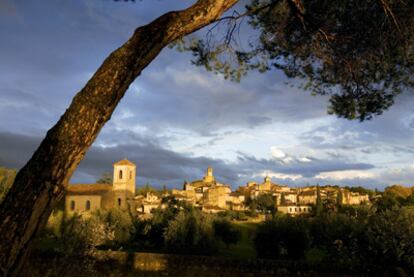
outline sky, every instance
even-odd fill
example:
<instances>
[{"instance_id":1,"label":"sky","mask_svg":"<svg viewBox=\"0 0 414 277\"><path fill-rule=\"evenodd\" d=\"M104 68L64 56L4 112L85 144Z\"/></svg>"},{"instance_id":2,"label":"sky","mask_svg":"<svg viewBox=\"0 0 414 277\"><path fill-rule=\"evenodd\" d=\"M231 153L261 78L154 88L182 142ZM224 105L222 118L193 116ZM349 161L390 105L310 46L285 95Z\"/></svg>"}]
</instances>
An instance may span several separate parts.
<instances>
[{"instance_id":1,"label":"sky","mask_svg":"<svg viewBox=\"0 0 414 277\"><path fill-rule=\"evenodd\" d=\"M142 73L131 86L110 120L104 127L71 179L70 183L93 183L105 172L111 172L113 163L125 157L137 164L137 185L151 184L155 186L180 187L184 181L200 179L208 166L212 166L217 180L235 188L249 181L261 182L266 175L272 177L273 182L293 186L324 184L362 186L381 189L392 184L412 185L414 178L414 98L411 91L403 92L389 110L367 122L350 121L327 114L328 98L311 94L298 88L296 80L288 80L281 72L273 71L263 74L251 72L238 83L226 80L221 76L191 65L191 55L166 48ZM157 1L117 2L109 0L46 0L42 1L0 0L0 166L19 168L27 162L47 132L56 122L68 106L76 93L81 89L107 56L129 38L135 29L168 11L187 7L193 1Z\"/></svg>"}]
</instances>

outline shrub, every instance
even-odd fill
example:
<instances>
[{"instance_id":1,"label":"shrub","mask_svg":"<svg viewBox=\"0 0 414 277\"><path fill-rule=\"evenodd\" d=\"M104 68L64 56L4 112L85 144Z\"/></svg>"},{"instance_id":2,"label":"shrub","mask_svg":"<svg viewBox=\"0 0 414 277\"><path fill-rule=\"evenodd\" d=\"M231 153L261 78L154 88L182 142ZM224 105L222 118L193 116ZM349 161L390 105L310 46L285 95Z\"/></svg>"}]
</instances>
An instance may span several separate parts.
<instances>
[{"instance_id":1,"label":"shrub","mask_svg":"<svg viewBox=\"0 0 414 277\"><path fill-rule=\"evenodd\" d=\"M106 244L109 245L122 246L128 244L131 240L132 236L135 232L132 215L127 211L114 208L116 209L104 210L98 210L91 215L89 222L91 228L104 228L113 232L113 240L107 242ZM103 227L96 227L101 226Z\"/></svg>"},{"instance_id":2,"label":"shrub","mask_svg":"<svg viewBox=\"0 0 414 277\"><path fill-rule=\"evenodd\" d=\"M160 209L160 208L153 210L152 218L144 220L140 220L138 219L134 221L135 229L134 237L133 241L134 245L142 249L146 249L159 250L164 248L164 233L170 222L173 220L180 210L179 208L173 205L169 205L166 209Z\"/></svg>"},{"instance_id":3,"label":"shrub","mask_svg":"<svg viewBox=\"0 0 414 277\"><path fill-rule=\"evenodd\" d=\"M230 244L237 244L238 242L241 238L241 234L240 230L236 229L228 220L223 219L213 220L213 227L215 236L223 242L228 248Z\"/></svg>"},{"instance_id":4,"label":"shrub","mask_svg":"<svg viewBox=\"0 0 414 277\"><path fill-rule=\"evenodd\" d=\"M254 243L258 257L265 258L271 258L276 259L280 258L299 259L303 257L305 252L309 245L309 238L307 229L303 219L297 218L292 218L285 216L277 217L270 221L266 221L259 226L257 230L256 235L254 238Z\"/></svg>"},{"instance_id":5,"label":"shrub","mask_svg":"<svg viewBox=\"0 0 414 277\"><path fill-rule=\"evenodd\" d=\"M414 206L409 207L395 208L390 210L386 210L370 218L370 220L367 228L367 232L369 243L370 254L373 259L380 263L398 266L402 266L414 270Z\"/></svg>"},{"instance_id":6,"label":"shrub","mask_svg":"<svg viewBox=\"0 0 414 277\"><path fill-rule=\"evenodd\" d=\"M358 219L342 214L328 214L323 216L311 219L310 218L309 225L311 243L311 247L316 248L328 254L323 257L326 259L325 263L335 264L336 267L342 269L352 269L361 267L365 263L366 251L368 246L366 236L364 232L364 228L366 225L362 219Z\"/></svg>"},{"instance_id":7,"label":"shrub","mask_svg":"<svg viewBox=\"0 0 414 277\"><path fill-rule=\"evenodd\" d=\"M180 211L174 219L169 224L164 233L166 249L171 252L190 254L198 254L211 255L217 251L217 245L214 238L214 231L212 225L212 220L211 216L204 214L201 211L193 209L195 210L184 211Z\"/></svg>"},{"instance_id":8,"label":"shrub","mask_svg":"<svg viewBox=\"0 0 414 277\"><path fill-rule=\"evenodd\" d=\"M315 247L314 247L305 252L305 260L308 265L313 266L320 266L324 264L328 260L329 254L326 250Z\"/></svg>"}]
</instances>

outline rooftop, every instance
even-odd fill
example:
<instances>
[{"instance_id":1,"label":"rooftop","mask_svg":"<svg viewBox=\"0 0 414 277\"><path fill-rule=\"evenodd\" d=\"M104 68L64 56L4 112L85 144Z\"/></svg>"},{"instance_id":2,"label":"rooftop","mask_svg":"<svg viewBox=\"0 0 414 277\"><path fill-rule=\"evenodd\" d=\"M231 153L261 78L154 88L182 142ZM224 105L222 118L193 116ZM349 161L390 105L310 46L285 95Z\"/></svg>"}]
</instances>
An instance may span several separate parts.
<instances>
[{"instance_id":1,"label":"rooftop","mask_svg":"<svg viewBox=\"0 0 414 277\"><path fill-rule=\"evenodd\" d=\"M72 184L67 186L66 191L68 195L101 195L111 191L112 189L112 185L108 184Z\"/></svg>"},{"instance_id":2,"label":"rooftop","mask_svg":"<svg viewBox=\"0 0 414 277\"><path fill-rule=\"evenodd\" d=\"M116 165L122 165L135 166L135 164L125 158L126 159L123 159L113 164Z\"/></svg>"}]
</instances>

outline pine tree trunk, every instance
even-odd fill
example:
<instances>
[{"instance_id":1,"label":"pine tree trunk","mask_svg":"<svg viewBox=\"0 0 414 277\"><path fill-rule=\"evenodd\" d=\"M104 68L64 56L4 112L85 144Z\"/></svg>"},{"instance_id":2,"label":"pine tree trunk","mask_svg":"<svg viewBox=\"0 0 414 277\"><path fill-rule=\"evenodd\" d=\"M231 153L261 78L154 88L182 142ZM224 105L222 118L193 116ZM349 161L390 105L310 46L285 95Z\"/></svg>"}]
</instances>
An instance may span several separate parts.
<instances>
[{"instance_id":1,"label":"pine tree trunk","mask_svg":"<svg viewBox=\"0 0 414 277\"><path fill-rule=\"evenodd\" d=\"M136 29L132 37L122 46L110 54L87 84L74 98L70 106L56 124L48 131L46 136L30 160L18 173L13 185L0 207L0 275L7 276L17 275L29 251L35 236L45 225L53 208L62 196L69 179L103 126L110 118L115 108L125 93L129 86L141 72L159 53L165 46L176 39L199 29L217 19L239 0L199 0L192 6L184 10L166 13L149 24Z\"/></svg>"}]
</instances>

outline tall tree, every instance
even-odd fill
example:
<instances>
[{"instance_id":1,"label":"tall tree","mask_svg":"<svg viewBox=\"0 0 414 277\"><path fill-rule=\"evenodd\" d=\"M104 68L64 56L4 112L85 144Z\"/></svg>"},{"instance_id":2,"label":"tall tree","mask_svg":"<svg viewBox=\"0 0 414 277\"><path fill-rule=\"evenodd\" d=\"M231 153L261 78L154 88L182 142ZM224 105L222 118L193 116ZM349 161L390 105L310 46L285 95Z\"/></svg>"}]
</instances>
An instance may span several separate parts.
<instances>
[{"instance_id":1,"label":"tall tree","mask_svg":"<svg viewBox=\"0 0 414 277\"><path fill-rule=\"evenodd\" d=\"M318 216L322 215L323 211L323 201L322 199L319 184L316 189L316 200L315 211L315 215Z\"/></svg>"},{"instance_id":2,"label":"tall tree","mask_svg":"<svg viewBox=\"0 0 414 277\"><path fill-rule=\"evenodd\" d=\"M211 40L212 29L208 32L206 40L193 40L189 45L184 43L182 49L192 51L195 55L195 64L204 66L208 69L223 73L225 77L238 80L250 70L266 71L275 68L283 70L287 76L302 78L305 87L315 93L331 95L330 111L342 117L364 120L382 112L392 104L395 96L402 90L413 85L414 58L414 1L386 0L312 1L290 0L250 0L245 12L222 17L223 13L239 0L200 0L185 10L166 13L149 24L136 29L132 37L108 57L82 90L75 96L72 103L54 127L50 129L41 144L27 164L20 170L10 191L0 206L0 275L17 274L37 232L44 226L53 207L62 196L64 188L77 166L105 123L109 120L115 108L131 83L165 46L213 22L224 23L229 28L222 38ZM251 17L247 24L253 27L258 35L258 40L237 44L243 46L250 45L249 49L234 46L235 34L244 16Z\"/></svg>"},{"instance_id":3,"label":"tall tree","mask_svg":"<svg viewBox=\"0 0 414 277\"><path fill-rule=\"evenodd\" d=\"M335 0L331 1L321 0L308 1L294 0L275 1L271 0L252 0L247 7L247 13L250 17L248 24L257 31L257 39L251 38L248 44L238 41L233 36L236 32L236 21L241 19L241 15L234 15L224 40L214 41L209 37L193 41L187 49L193 51L196 57L195 64L205 66L206 69L222 73L225 77L237 80L251 70L257 70L261 72L277 69L284 71L287 76L302 80L301 87L310 91L314 94L330 95L329 112L348 119L366 120L380 114L394 103L394 97L406 89L414 86L414 1L388 0L349 0L345 1Z\"/></svg>"},{"instance_id":4,"label":"tall tree","mask_svg":"<svg viewBox=\"0 0 414 277\"><path fill-rule=\"evenodd\" d=\"M18 172L13 185L0 207L0 276L17 275L21 266L27 255L37 232L45 225L54 206L62 196L69 179L103 126L110 118L115 108L125 93L129 86L142 71L160 52L167 45L177 39L197 30L214 21L238 1L236 0L200 0L185 10L168 12L147 25L137 28L131 38L119 48L110 54L86 85L74 98L69 107L56 124L48 133L26 165Z\"/></svg>"},{"instance_id":5,"label":"tall tree","mask_svg":"<svg viewBox=\"0 0 414 277\"><path fill-rule=\"evenodd\" d=\"M337 207L340 208L343 204L343 193L341 189L340 188L337 192L336 203Z\"/></svg>"}]
</instances>

